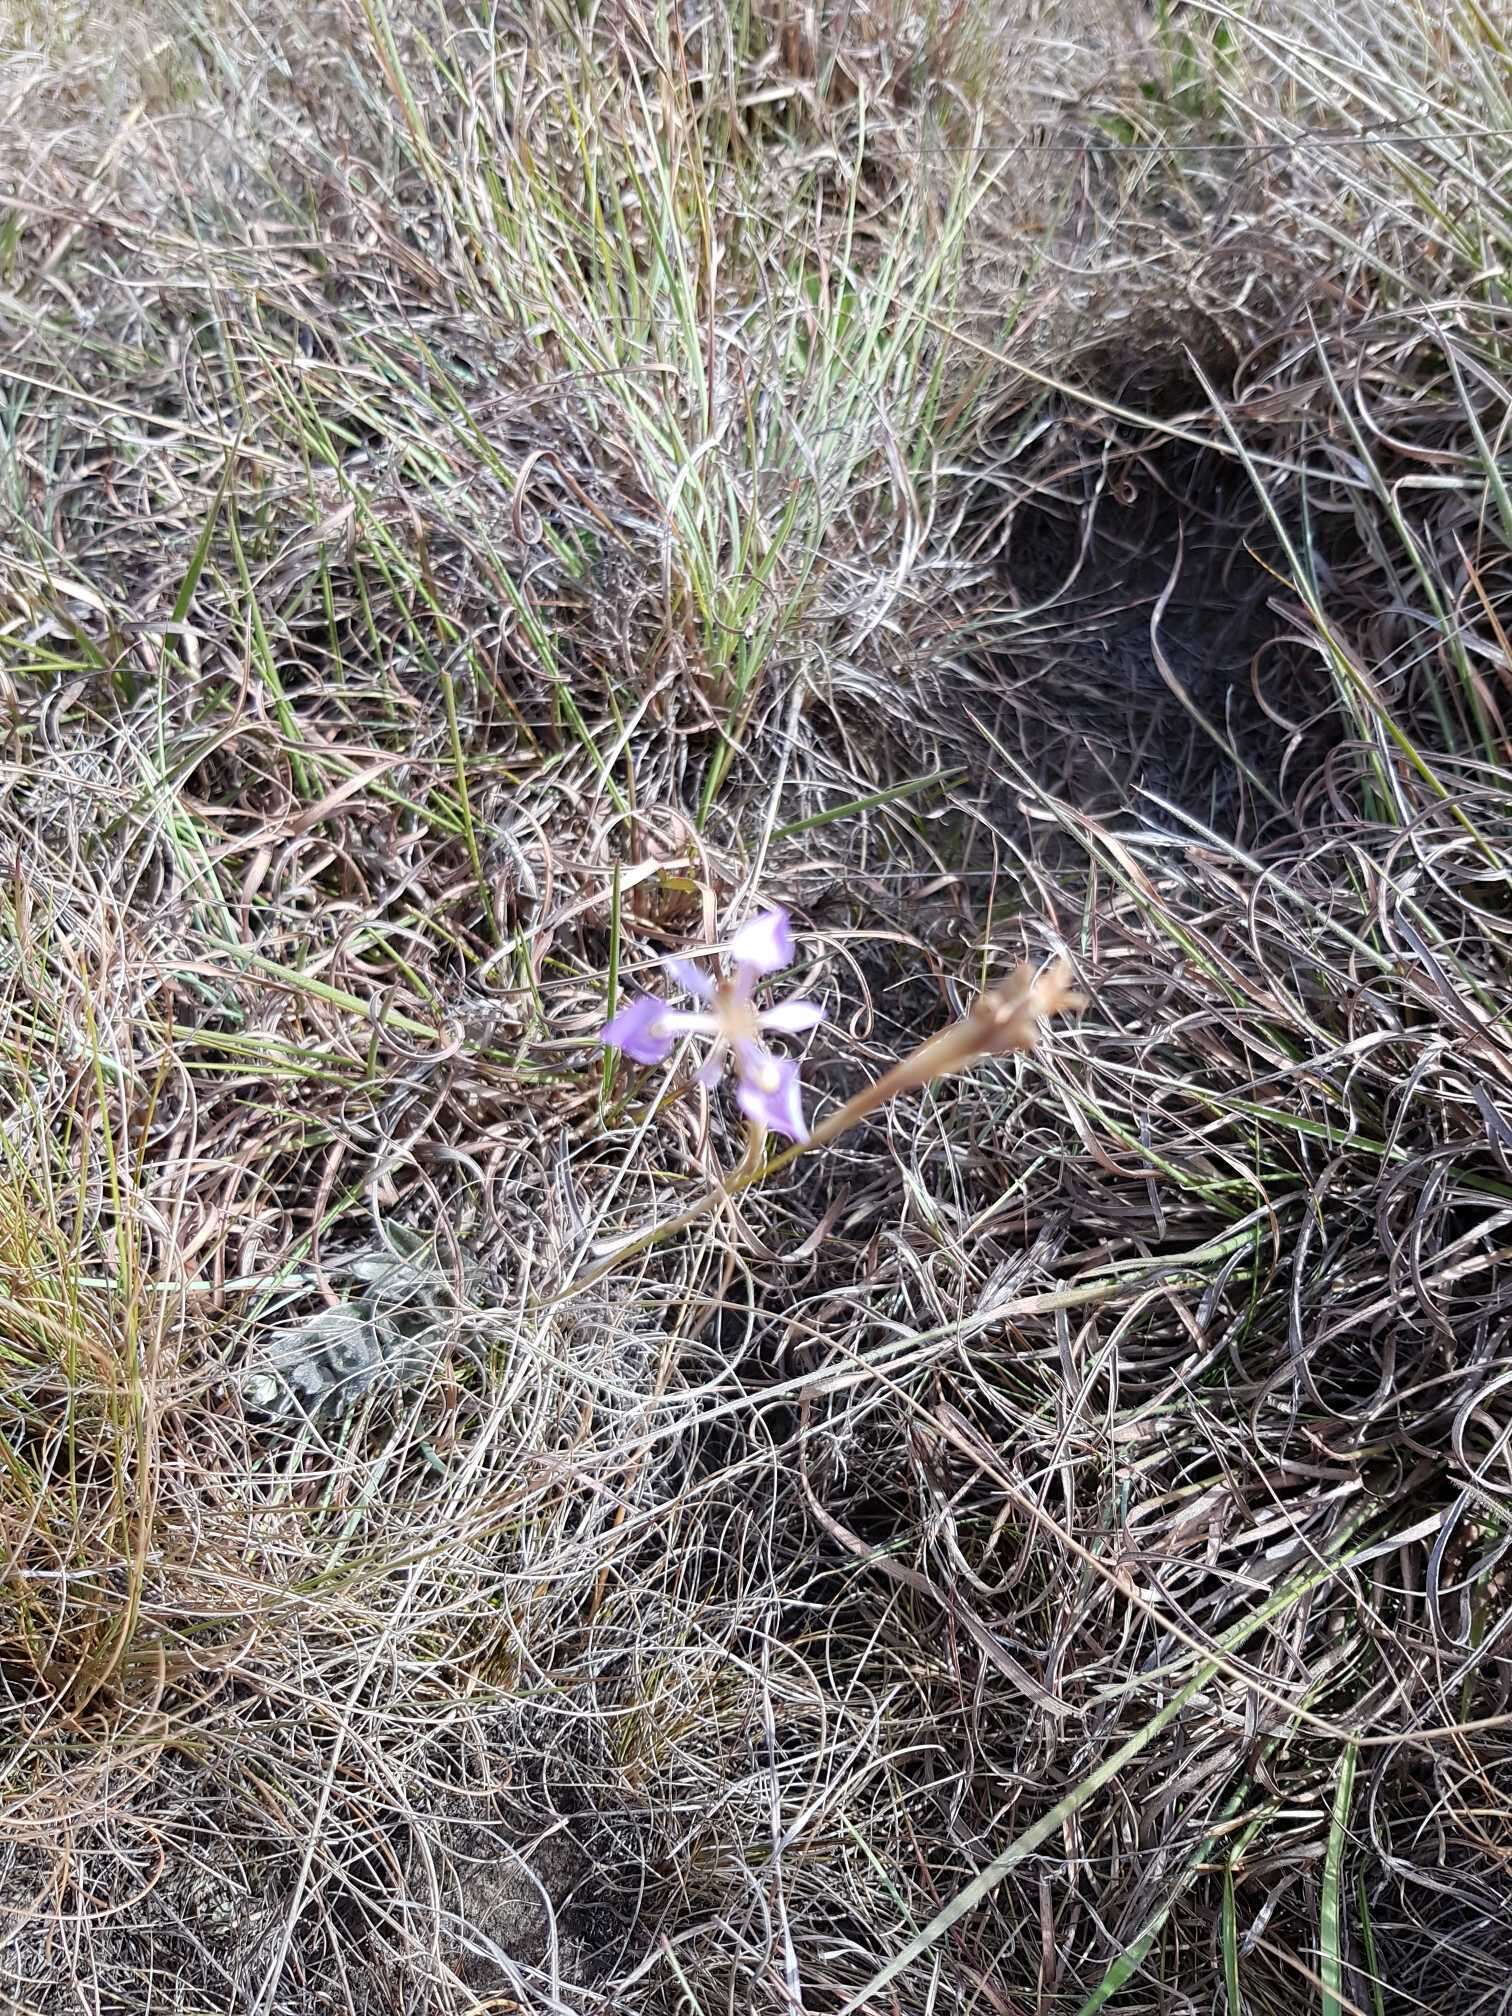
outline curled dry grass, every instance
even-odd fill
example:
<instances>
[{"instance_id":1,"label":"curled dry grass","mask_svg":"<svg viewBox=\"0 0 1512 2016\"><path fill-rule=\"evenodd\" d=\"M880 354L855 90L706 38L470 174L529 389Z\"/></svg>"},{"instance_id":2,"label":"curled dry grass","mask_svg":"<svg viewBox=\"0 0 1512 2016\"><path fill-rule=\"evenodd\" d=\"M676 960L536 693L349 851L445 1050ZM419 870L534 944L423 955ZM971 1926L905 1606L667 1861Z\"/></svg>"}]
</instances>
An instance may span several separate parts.
<instances>
[{"instance_id":1,"label":"curled dry grass","mask_svg":"<svg viewBox=\"0 0 1512 2016\"><path fill-rule=\"evenodd\" d=\"M4 833L1 1212L5 1990L25 2006L280 2010L503 2007L1494 2008L1507 1849L1507 903L1504 175L1494 25L1457 4L1437 26L1190 9L1060 112L1025 214L1003 169L1029 138L966 9L919 42L903 19L600 20L338 10L264 30L231 11L178 17L166 42L18 47L6 66L19 195L4 231ZM822 1116L1025 957L1069 953L1092 1005L1036 1052L927 1087L576 1294L608 1246L675 1215L741 1152L722 1097L606 1068L592 1043L605 995L760 892L791 901L830 1021L806 1068ZM456 1287L429 1372L345 1419L273 1425L239 1406L233 1369L270 1323L329 1300L336 1262L395 1223L424 1233ZM1276 319L1277 283L1233 304L1199 374L1148 376L1176 283L1203 299L1239 253L1290 274L1306 248L1306 314ZM1203 583L1168 571L1221 539L1254 554L1223 676L1201 691ZM1153 311L1119 378L1088 308L1115 288ZM1094 805L1065 754L1091 734L1123 795ZM129 64L131 115L95 123L110 61ZM1025 525L1083 571L1025 566ZM1240 147L1237 210L1212 193Z\"/></svg>"}]
</instances>

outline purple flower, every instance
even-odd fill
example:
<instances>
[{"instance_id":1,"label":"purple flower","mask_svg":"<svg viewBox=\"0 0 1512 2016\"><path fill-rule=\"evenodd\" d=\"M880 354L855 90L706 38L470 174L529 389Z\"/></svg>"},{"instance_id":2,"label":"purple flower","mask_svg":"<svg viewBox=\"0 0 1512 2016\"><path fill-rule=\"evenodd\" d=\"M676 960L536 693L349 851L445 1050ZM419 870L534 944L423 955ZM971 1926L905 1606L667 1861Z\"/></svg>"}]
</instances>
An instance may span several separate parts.
<instances>
[{"instance_id":1,"label":"purple flower","mask_svg":"<svg viewBox=\"0 0 1512 2016\"><path fill-rule=\"evenodd\" d=\"M684 960L669 958L663 964L672 981L704 1005L695 1010L674 1009L655 996L635 996L603 1027L600 1040L646 1066L664 1062L681 1036L692 1033L712 1039L710 1055L699 1075L701 1083L716 1082L727 1054L733 1055L740 1109L759 1126L800 1142L807 1138L797 1063L772 1056L762 1039L764 1033L803 1034L823 1020L823 1007L807 1000L790 1000L759 1011L752 999L757 981L790 965L796 948L790 921L785 911L775 908L751 919L736 930L726 948L731 971L717 980Z\"/></svg>"}]
</instances>

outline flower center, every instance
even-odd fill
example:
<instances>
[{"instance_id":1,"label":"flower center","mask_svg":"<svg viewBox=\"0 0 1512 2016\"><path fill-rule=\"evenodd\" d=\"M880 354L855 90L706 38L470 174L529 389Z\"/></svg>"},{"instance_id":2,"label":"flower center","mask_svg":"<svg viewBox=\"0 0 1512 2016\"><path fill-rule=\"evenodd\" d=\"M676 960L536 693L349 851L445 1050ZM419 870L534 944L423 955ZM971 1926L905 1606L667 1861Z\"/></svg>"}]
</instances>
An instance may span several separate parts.
<instances>
[{"instance_id":1,"label":"flower center","mask_svg":"<svg viewBox=\"0 0 1512 2016\"><path fill-rule=\"evenodd\" d=\"M716 989L715 1006L721 1034L725 1040L732 1042L755 1042L759 1040L759 1025L756 1011L749 997L749 991L734 977L721 981Z\"/></svg>"}]
</instances>

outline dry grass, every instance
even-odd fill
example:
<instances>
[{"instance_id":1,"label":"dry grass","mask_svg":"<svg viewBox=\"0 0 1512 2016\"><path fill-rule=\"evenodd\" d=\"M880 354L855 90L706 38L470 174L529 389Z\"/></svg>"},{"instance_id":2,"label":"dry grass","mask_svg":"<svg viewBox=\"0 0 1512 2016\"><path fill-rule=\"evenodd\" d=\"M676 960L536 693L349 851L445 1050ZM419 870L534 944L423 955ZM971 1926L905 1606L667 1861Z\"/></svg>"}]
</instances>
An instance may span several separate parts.
<instances>
[{"instance_id":1,"label":"dry grass","mask_svg":"<svg viewBox=\"0 0 1512 2016\"><path fill-rule=\"evenodd\" d=\"M33 2011L724 2010L1399 2012L1506 2006L1512 1051L1508 1034L1511 111L1501 30L1474 2L1000 10L309 7L165 2L162 12L9 9L0 87L0 1151L0 1996ZM771 898L801 921L804 987L829 1007L804 1069L820 1121L1019 964L1068 957L1090 1005L1035 1048L930 1082L668 1232L745 1152L733 1103L686 1073L623 1071L594 1046L607 997ZM268 1405L268 1370L312 1336L351 1404Z\"/></svg>"}]
</instances>

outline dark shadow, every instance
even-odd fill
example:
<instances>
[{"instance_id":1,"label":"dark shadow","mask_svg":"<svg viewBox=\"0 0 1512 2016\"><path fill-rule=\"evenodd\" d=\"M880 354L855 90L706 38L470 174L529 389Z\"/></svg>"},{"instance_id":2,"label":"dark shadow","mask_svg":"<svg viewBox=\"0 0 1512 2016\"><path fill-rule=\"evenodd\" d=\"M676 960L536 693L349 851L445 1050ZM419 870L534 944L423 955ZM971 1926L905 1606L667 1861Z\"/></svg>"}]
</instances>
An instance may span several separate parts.
<instances>
[{"instance_id":1,"label":"dark shadow","mask_svg":"<svg viewBox=\"0 0 1512 2016\"><path fill-rule=\"evenodd\" d=\"M1224 452L1161 433L1116 435L1069 417L1057 425L1019 502L998 511L992 533L1002 568L1001 640L977 660L994 700L987 723L1011 765L1082 813L1181 828L1183 814L1228 836L1249 836L1281 815L1331 737L1323 722L1333 700L1327 673L1282 612L1295 598L1284 553L1246 469Z\"/></svg>"}]
</instances>

